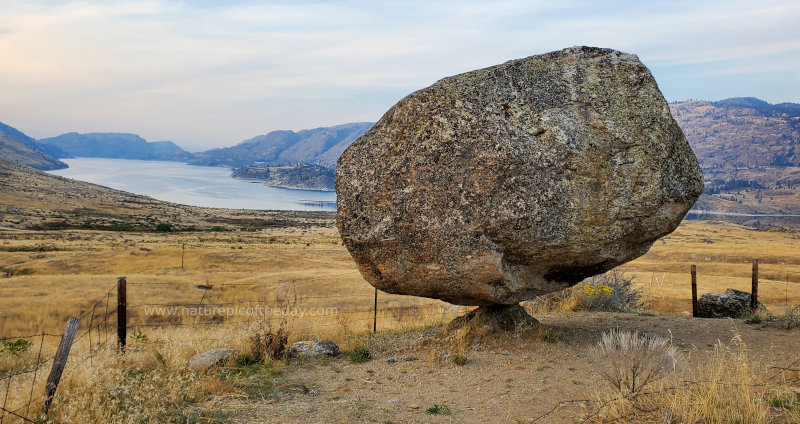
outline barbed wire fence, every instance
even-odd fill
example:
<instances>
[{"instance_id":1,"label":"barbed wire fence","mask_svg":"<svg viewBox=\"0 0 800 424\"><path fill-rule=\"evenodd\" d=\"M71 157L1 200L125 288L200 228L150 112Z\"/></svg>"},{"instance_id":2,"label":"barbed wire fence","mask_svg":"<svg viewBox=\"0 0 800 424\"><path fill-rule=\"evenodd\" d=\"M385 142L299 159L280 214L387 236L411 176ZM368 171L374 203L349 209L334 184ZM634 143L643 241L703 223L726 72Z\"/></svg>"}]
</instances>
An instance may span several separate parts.
<instances>
[{"instance_id":1,"label":"barbed wire fence","mask_svg":"<svg viewBox=\"0 0 800 424\"><path fill-rule=\"evenodd\" d=\"M76 372L87 363L91 367L100 353L113 347L120 354L124 354L129 332L151 329L237 326L246 328L265 318L279 317L282 325L287 324L286 314L297 308L299 301L327 301L326 306L317 307L322 311L334 312L337 317L345 316L344 321L316 323L298 326L291 322L291 330L294 334L309 335L314 331L360 323L368 330L367 323L372 322L372 331L378 330L378 320L397 323L412 319L434 321L456 318L465 308L451 305L433 303L392 306L392 302L408 297L383 293L377 290L372 294L354 294L311 295L297 294L294 284L301 281L318 280L353 274L349 273L254 283L235 282L210 285L170 282L127 282L127 277L121 277L79 315L68 320L75 320L76 331L72 334L43 332L34 334L6 335L0 338L0 352L19 358L22 363L8 369L0 368L0 423L38 423L42 419L54 398L58 381ZM127 303L128 285L134 290L140 286L154 286L199 287L202 291L198 302L176 303ZM218 301L209 295L211 291L247 287L275 288L282 285L290 285L293 292L275 296L271 302L263 297L255 299L248 298L225 302ZM57 351L51 351L55 341L63 341L68 338L67 356L60 358ZM70 348L86 342L88 348L70 354ZM54 386L51 380L57 367L64 369L63 376L59 371ZM236 312L231 319L229 311L244 309L244 319ZM145 309L144 320L137 313L132 316L128 312ZM353 301L370 305L368 307L352 307ZM23 353L31 353L28 363L23 358ZM347 306L340 302L348 300ZM45 375L49 368L51 376ZM364 317L370 311L372 316Z\"/></svg>"},{"instance_id":2,"label":"barbed wire fence","mask_svg":"<svg viewBox=\"0 0 800 424\"><path fill-rule=\"evenodd\" d=\"M364 330L378 331L379 316L384 328L389 328L388 323L401 323L412 320L432 322L453 319L467 312L468 308L440 303L433 303L393 306L393 302L409 297L378 292L361 294L355 293L323 295L307 295L297 292L295 284L302 281L320 280L353 274L347 273L255 283L232 282L211 285L181 282L127 282L126 277L119 277L116 283L110 286L103 296L90 302L79 316L71 318L84 327L73 334L44 332L0 337L0 353L4 350L12 356L21 356L22 351L31 353L29 361L7 369L0 368L0 424L17 422L26 423L39 423L54 397L59 378L73 374L86 364L94 366L95 358L105 350L114 348L119 354L124 354L129 331L141 331L145 329L190 328L229 326L248 327L262 318L278 311L278 316L295 307L302 301L326 301L326 307L335 310L337 317L344 316L344 320L296 326L292 322L291 332L302 335L310 335L312 331L347 326L355 323L364 324ZM202 290L197 302L143 303L127 304L127 289L130 285L133 290L146 286L174 286L177 290L192 287ZM271 299L263 297L225 301L209 296L209 292L243 287L270 288L276 291L279 286L288 286L287 290ZM51 345L57 340L63 341L69 337L69 348L85 341L89 348L60 358L57 351L50 352ZM59 366L66 369L51 388L54 370ZM231 319L228 312L242 306L247 313L231 315L240 317ZM144 322L139 315L128 312L145 309ZM780 271L786 273L786 285L793 271ZM754 267L756 283L758 265L756 260ZM44 375L48 368L52 369L46 381ZM204 313L203 308L210 309L212 313ZM261 313L251 313L261 307ZM367 306L353 307L354 303ZM371 311L373 316L363 316ZM187 313L191 320L186 321Z\"/></svg>"}]
</instances>

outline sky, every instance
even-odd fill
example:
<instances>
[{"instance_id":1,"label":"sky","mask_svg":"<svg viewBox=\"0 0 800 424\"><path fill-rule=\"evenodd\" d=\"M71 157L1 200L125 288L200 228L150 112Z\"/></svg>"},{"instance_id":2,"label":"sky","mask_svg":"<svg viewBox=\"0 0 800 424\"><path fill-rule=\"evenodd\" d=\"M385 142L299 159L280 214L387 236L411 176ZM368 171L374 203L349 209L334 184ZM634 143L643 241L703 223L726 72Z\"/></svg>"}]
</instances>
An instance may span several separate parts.
<instances>
[{"instance_id":1,"label":"sky","mask_svg":"<svg viewBox=\"0 0 800 424\"><path fill-rule=\"evenodd\" d=\"M389 1L84 1L0 0L0 120L38 139L68 132L132 132L152 141L170 140L190 151L233 145L243 140L278 129L298 130L358 121L375 121L402 97L447 76L576 45L606 47L636 54L654 75L667 101L753 96L771 102L800 102L800 4L797 0L705 1L605 1L539 0L459 1L411 0Z\"/></svg>"}]
</instances>

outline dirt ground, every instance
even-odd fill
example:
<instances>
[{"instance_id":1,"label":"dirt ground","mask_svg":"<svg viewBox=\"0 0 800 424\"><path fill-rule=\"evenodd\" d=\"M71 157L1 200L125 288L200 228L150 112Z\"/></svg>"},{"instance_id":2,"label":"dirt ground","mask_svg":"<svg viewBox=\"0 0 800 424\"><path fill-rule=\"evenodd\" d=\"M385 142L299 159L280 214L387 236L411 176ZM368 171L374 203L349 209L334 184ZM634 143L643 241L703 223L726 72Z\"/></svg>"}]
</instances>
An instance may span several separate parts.
<instances>
[{"instance_id":1,"label":"dirt ground","mask_svg":"<svg viewBox=\"0 0 800 424\"><path fill-rule=\"evenodd\" d=\"M544 326L533 336L522 337L507 335L489 344L461 347L468 360L461 367L442 357L458 350L427 347L421 340L433 338L439 329L376 337L371 348L372 361L357 364L344 357L291 362L283 371L283 379L303 388L280 398L265 400L212 399L208 404L225 411L226 422L237 423L500 423L564 423L581 422L597 411L599 396L607 392L607 384L593 368L587 354L604 332L616 328L670 337L686 358L687 365L700 363L708 359L718 341L728 343L737 333L746 345L752 362L765 379L774 371L773 366L786 367L800 359L800 328L787 329L763 324L750 325L741 320L703 319L685 317L600 313L560 313L536 317ZM436 405L448 407L450 414L429 414L428 409Z\"/></svg>"}]
</instances>

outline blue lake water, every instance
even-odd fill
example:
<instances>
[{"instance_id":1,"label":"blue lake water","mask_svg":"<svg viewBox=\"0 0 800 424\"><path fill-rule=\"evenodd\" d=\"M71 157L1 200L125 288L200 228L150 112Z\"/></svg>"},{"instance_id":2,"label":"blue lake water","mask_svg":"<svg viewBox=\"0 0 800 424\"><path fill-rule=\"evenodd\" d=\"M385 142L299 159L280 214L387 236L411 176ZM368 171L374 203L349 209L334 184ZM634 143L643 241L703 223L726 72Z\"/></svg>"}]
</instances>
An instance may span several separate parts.
<instances>
[{"instance_id":1,"label":"blue lake water","mask_svg":"<svg viewBox=\"0 0 800 424\"><path fill-rule=\"evenodd\" d=\"M52 174L152 197L160 200L189 205L222 208L269 210L335 211L335 192L287 189L266 186L262 183L230 178L231 171L227 168L194 166L176 162L89 158L64 159L70 168L49 172Z\"/></svg>"}]
</instances>

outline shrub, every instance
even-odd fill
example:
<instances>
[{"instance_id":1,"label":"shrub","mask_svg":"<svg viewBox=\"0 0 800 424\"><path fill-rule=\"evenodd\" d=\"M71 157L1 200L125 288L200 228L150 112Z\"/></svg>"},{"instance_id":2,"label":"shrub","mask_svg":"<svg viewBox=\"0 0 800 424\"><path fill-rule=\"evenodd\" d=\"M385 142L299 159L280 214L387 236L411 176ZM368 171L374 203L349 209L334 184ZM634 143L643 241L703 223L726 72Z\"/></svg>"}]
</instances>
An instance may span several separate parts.
<instances>
[{"instance_id":1,"label":"shrub","mask_svg":"<svg viewBox=\"0 0 800 424\"><path fill-rule=\"evenodd\" d=\"M603 334L596 347L590 351L589 357L595 368L605 380L609 382L618 394L625 398L635 397L649 384L659 379L668 373L673 371L682 364L682 357L669 340L663 337L641 335L637 332L632 333L615 330Z\"/></svg>"},{"instance_id":2,"label":"shrub","mask_svg":"<svg viewBox=\"0 0 800 424\"><path fill-rule=\"evenodd\" d=\"M449 407L443 405L439 405L435 404L433 406L428 408L426 411L428 414L437 415L449 415L452 413Z\"/></svg>"},{"instance_id":3,"label":"shrub","mask_svg":"<svg viewBox=\"0 0 800 424\"><path fill-rule=\"evenodd\" d=\"M253 357L263 362L269 359L276 359L280 357L284 354L288 340L289 333L282 326L275 331L268 325L262 325L251 328L251 332L249 338L249 354Z\"/></svg>"},{"instance_id":4,"label":"shrub","mask_svg":"<svg viewBox=\"0 0 800 424\"><path fill-rule=\"evenodd\" d=\"M642 304L640 297L642 292L634 287L633 282L635 275L626 275L626 271L622 270L614 269L606 273L592 277L577 287L577 295L579 299L579 303L582 308L588 310L609 310L613 311L632 310L641 308Z\"/></svg>"},{"instance_id":5,"label":"shrub","mask_svg":"<svg viewBox=\"0 0 800 424\"><path fill-rule=\"evenodd\" d=\"M155 226L155 230L158 232L171 232L173 228L172 224L171 224L167 222L160 222Z\"/></svg>"},{"instance_id":6,"label":"shrub","mask_svg":"<svg viewBox=\"0 0 800 424\"><path fill-rule=\"evenodd\" d=\"M5 352L14 355L18 355L27 351L30 347L32 343L30 341L23 339L19 339L15 341L5 340L0 341L0 352Z\"/></svg>"},{"instance_id":7,"label":"shrub","mask_svg":"<svg viewBox=\"0 0 800 424\"><path fill-rule=\"evenodd\" d=\"M371 353L367 347L361 346L363 347L358 347L351 352L350 358L352 362L361 363L368 362L371 358Z\"/></svg>"},{"instance_id":8,"label":"shrub","mask_svg":"<svg viewBox=\"0 0 800 424\"><path fill-rule=\"evenodd\" d=\"M465 365L467 362L467 358L465 355L459 354L455 354L450 357L451 362L454 364L461 366Z\"/></svg>"}]
</instances>

